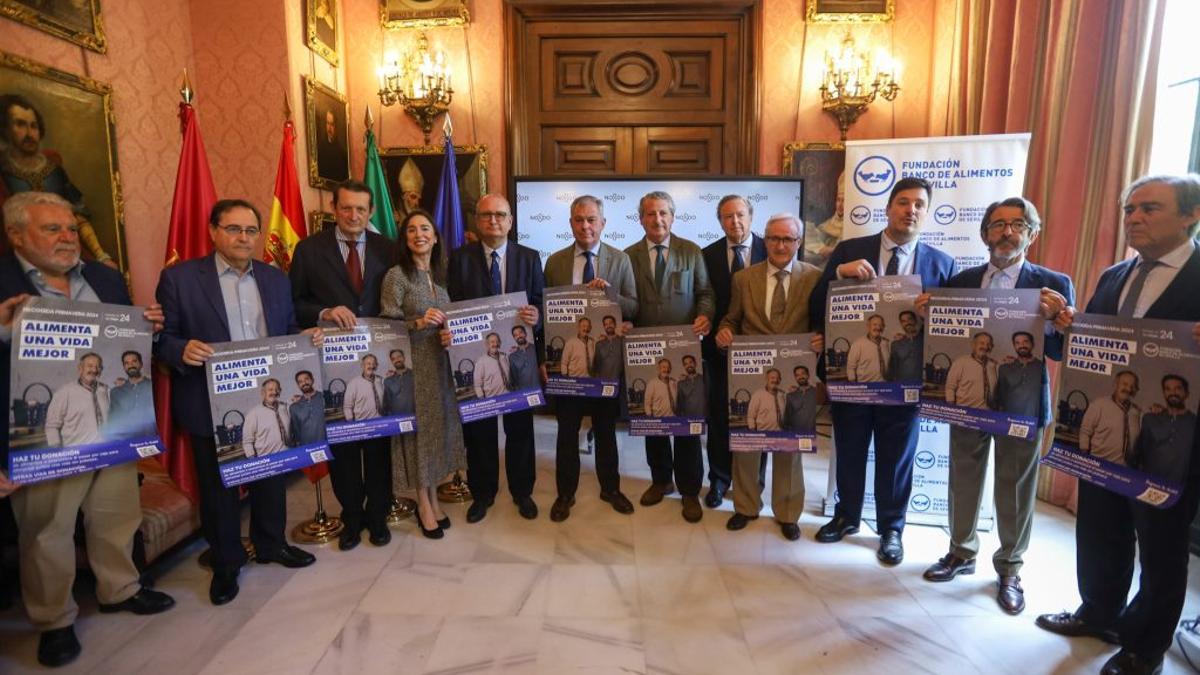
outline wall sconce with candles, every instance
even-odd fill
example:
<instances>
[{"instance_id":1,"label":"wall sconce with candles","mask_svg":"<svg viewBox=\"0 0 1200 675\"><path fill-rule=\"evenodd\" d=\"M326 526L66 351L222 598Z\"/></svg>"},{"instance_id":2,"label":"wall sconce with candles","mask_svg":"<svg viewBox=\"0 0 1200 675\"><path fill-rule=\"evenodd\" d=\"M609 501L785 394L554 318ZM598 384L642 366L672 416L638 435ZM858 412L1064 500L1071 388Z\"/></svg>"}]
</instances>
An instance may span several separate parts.
<instances>
[{"instance_id":1,"label":"wall sconce with candles","mask_svg":"<svg viewBox=\"0 0 1200 675\"><path fill-rule=\"evenodd\" d=\"M402 105L406 113L414 119L423 132L425 145L429 145L431 130L436 117L448 110L453 94L451 83L451 70L442 51L431 53L426 35L422 32L418 34L416 45L401 57L397 57L394 53L385 58L385 63L378 70L380 86L378 94L383 106Z\"/></svg>"},{"instance_id":2,"label":"wall sconce with candles","mask_svg":"<svg viewBox=\"0 0 1200 675\"><path fill-rule=\"evenodd\" d=\"M889 102L895 99L900 89L898 82L898 68L892 59L885 57L877 58L879 68L874 68L870 57L862 52L856 52L853 39L848 32L841 44L840 53L833 55L826 53L825 68L820 89L823 110L835 118L840 129L842 142L846 140L848 129L879 95Z\"/></svg>"}]
</instances>

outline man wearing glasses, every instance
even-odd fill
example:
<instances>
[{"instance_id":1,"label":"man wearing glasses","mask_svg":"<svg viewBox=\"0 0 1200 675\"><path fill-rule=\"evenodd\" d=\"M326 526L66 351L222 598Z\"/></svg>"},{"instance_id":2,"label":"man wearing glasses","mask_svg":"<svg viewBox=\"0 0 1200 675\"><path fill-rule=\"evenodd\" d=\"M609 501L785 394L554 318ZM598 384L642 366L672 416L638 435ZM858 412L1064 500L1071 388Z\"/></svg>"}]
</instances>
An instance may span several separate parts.
<instances>
[{"instance_id":1,"label":"man wearing glasses","mask_svg":"<svg viewBox=\"0 0 1200 675\"><path fill-rule=\"evenodd\" d=\"M449 258L447 289L452 301L470 300L523 291L528 303L518 309L518 317L533 330L539 358L541 354L540 308L545 283L538 251L509 240L513 222L511 206L503 196L489 193L478 200L476 212L476 228L480 241L466 244L452 252ZM468 523L477 523L485 517L498 492L499 456L498 424L495 416L462 425L467 448L468 484L474 500L466 513ZM538 509L531 497L535 479L535 453L532 409L502 415L505 434L505 468L509 491L522 517L531 520L537 517Z\"/></svg>"},{"instance_id":2,"label":"man wearing glasses","mask_svg":"<svg viewBox=\"0 0 1200 675\"><path fill-rule=\"evenodd\" d=\"M1043 426L1050 420L1049 379L1043 363L1039 373L1041 392L1023 402L996 389L999 410L1038 417L1038 429L1029 440L950 426L949 520L951 532L950 551L925 571L924 579L936 582L949 581L959 574L973 574L980 544L976 529L991 442L995 443L994 495L1000 547L993 556L993 565L998 576L997 604L1008 614L1018 614L1026 607L1019 574L1031 534ZM981 236L990 253L990 262L963 271L946 281L946 288L1041 289L1040 311L1049 321L1074 302L1074 287L1069 277L1028 262L1026 252L1039 235L1041 223L1035 206L1022 197L1012 197L988 206L981 224ZM1061 360L1064 337L1048 322L1044 338L1046 357ZM929 299L925 293L915 302L923 314ZM1031 359L1032 343L1027 351L1018 346L1018 357ZM1033 341L1014 336L1014 344Z\"/></svg>"}]
</instances>

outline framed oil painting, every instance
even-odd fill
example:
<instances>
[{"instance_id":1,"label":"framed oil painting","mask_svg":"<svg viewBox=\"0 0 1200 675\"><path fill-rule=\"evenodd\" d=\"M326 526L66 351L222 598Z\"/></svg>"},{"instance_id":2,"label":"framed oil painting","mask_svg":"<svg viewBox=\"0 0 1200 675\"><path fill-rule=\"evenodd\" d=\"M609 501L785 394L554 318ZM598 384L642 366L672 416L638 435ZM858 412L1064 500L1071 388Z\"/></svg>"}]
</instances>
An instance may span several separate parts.
<instances>
[{"instance_id":1,"label":"framed oil painting","mask_svg":"<svg viewBox=\"0 0 1200 675\"><path fill-rule=\"evenodd\" d=\"M424 28L466 25L469 21L469 14L465 0L380 0L381 21L384 28L390 30L396 30L408 28Z\"/></svg>"},{"instance_id":2,"label":"framed oil painting","mask_svg":"<svg viewBox=\"0 0 1200 675\"><path fill-rule=\"evenodd\" d=\"M310 49L333 66L337 66L339 62L337 47L338 21L338 0L307 0L306 23L307 43Z\"/></svg>"},{"instance_id":3,"label":"framed oil painting","mask_svg":"<svg viewBox=\"0 0 1200 675\"><path fill-rule=\"evenodd\" d=\"M894 20L895 12L895 0L807 0L806 20L815 23L869 23L890 22Z\"/></svg>"},{"instance_id":4,"label":"framed oil painting","mask_svg":"<svg viewBox=\"0 0 1200 675\"><path fill-rule=\"evenodd\" d=\"M795 176L803 178L803 200L801 217L805 224L805 240L802 253L804 261L822 267L842 235L843 201L841 182L845 161L845 149L843 143L809 142L795 142L785 145L782 170L783 175Z\"/></svg>"},{"instance_id":5,"label":"framed oil painting","mask_svg":"<svg viewBox=\"0 0 1200 675\"><path fill-rule=\"evenodd\" d=\"M0 0L0 16L11 19L100 53L106 53L106 43L100 9L100 0Z\"/></svg>"},{"instance_id":6,"label":"framed oil painting","mask_svg":"<svg viewBox=\"0 0 1200 675\"><path fill-rule=\"evenodd\" d=\"M349 153L348 132L349 110L347 99L339 92L313 79L305 77L306 128L307 132L309 167L309 184L313 187L329 190L349 178Z\"/></svg>"},{"instance_id":7,"label":"framed oil painting","mask_svg":"<svg viewBox=\"0 0 1200 675\"><path fill-rule=\"evenodd\" d=\"M420 208L432 212L434 208L444 160L444 149L432 146L398 147L382 149L380 153L392 202L393 215L398 223L413 209ZM475 218L476 202L487 190L487 164L486 145L455 145L456 172L465 228L469 236L476 228Z\"/></svg>"}]
</instances>

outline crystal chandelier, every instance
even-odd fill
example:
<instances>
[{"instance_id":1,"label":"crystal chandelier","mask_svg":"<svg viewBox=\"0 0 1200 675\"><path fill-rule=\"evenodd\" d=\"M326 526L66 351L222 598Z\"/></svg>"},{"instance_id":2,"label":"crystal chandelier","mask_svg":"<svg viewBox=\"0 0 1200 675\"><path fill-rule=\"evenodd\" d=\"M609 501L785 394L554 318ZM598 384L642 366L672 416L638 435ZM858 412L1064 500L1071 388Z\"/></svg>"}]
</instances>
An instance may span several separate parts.
<instances>
[{"instance_id":1,"label":"crystal chandelier","mask_svg":"<svg viewBox=\"0 0 1200 675\"><path fill-rule=\"evenodd\" d=\"M406 113L412 117L423 131L425 144L430 145L430 133L435 119L449 108L453 92L451 85L451 69L446 63L445 54L441 51L431 54L426 36L423 32L418 35L415 47L400 57L390 54L378 71L380 86L378 94L383 106L402 105Z\"/></svg>"},{"instance_id":2,"label":"crystal chandelier","mask_svg":"<svg viewBox=\"0 0 1200 675\"><path fill-rule=\"evenodd\" d=\"M845 141L850 127L878 96L889 102L895 99L900 89L898 82L898 68L893 61L885 56L878 58L876 65L864 52L856 52L853 38L847 33L837 54L826 53L824 70L821 88L822 109L836 119L841 133L841 140Z\"/></svg>"}]
</instances>

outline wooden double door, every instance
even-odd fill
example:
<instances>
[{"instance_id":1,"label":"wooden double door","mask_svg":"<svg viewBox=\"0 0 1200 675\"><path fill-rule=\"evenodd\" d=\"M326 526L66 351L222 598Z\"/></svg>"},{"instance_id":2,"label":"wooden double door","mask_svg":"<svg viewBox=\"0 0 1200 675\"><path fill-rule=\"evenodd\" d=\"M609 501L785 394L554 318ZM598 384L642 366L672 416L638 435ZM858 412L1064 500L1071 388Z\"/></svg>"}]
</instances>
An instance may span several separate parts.
<instances>
[{"instance_id":1,"label":"wooden double door","mask_svg":"<svg viewBox=\"0 0 1200 675\"><path fill-rule=\"evenodd\" d=\"M736 0L694 4L630 2L562 5L506 0L509 30L508 67L511 175L728 175L752 173L756 166L759 96L756 73L760 13L758 0Z\"/></svg>"}]
</instances>

